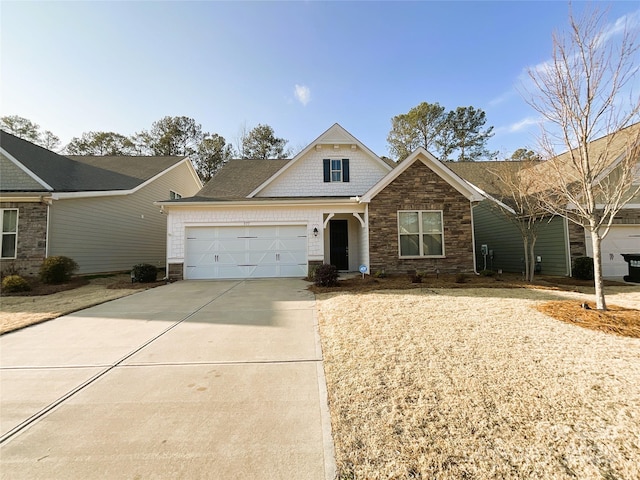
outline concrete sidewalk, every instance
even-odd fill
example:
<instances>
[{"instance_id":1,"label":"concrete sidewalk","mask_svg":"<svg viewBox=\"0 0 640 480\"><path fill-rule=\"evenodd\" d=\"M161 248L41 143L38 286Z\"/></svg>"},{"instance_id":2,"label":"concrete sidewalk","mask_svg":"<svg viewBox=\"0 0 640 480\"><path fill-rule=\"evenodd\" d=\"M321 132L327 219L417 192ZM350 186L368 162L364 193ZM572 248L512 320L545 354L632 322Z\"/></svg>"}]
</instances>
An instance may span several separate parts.
<instances>
[{"instance_id":1,"label":"concrete sidewalk","mask_svg":"<svg viewBox=\"0 0 640 480\"><path fill-rule=\"evenodd\" d=\"M4 478L175 478L330 479L336 476L320 347L315 316L314 298L299 279L240 281L185 281L149 290L0 337L1 368L0 373L0 470Z\"/></svg>"}]
</instances>

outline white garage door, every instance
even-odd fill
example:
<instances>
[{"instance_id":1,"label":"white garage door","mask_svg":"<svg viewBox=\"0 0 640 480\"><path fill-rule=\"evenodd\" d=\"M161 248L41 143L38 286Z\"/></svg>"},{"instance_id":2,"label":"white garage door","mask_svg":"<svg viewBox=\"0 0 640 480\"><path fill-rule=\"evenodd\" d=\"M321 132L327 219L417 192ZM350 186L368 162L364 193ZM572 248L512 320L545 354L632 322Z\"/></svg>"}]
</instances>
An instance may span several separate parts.
<instances>
[{"instance_id":1,"label":"white garage door","mask_svg":"<svg viewBox=\"0 0 640 480\"><path fill-rule=\"evenodd\" d=\"M272 226L193 227L186 228L185 263L185 278L190 279L223 279L282 277L304 277L307 273L307 240L306 225L278 225Z\"/></svg>"},{"instance_id":2,"label":"white garage door","mask_svg":"<svg viewBox=\"0 0 640 480\"><path fill-rule=\"evenodd\" d=\"M636 225L622 226L624 225L616 225L611 228L608 234L602 242L601 248L602 254L603 277L621 277L628 274L628 265L620 254L623 253L640 253L640 226ZM593 257L592 241L589 234L586 234L586 239L587 255Z\"/></svg>"}]
</instances>

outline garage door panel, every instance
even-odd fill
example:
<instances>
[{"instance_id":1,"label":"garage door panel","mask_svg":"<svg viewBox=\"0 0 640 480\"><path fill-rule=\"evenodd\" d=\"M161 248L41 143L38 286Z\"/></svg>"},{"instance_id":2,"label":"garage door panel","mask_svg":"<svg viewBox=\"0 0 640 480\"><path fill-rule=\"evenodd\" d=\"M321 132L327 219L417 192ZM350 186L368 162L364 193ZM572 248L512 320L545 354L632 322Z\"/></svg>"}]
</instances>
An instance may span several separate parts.
<instances>
[{"instance_id":1,"label":"garage door panel","mask_svg":"<svg viewBox=\"0 0 640 480\"><path fill-rule=\"evenodd\" d=\"M602 240L601 247L603 274L604 277L621 277L628 274L628 265L620 253L636 253L640 252L640 226L626 226L616 225L611 228L607 236ZM593 257L593 250L590 235L586 233L585 240L586 238L587 255Z\"/></svg>"},{"instance_id":2,"label":"garage door panel","mask_svg":"<svg viewBox=\"0 0 640 480\"><path fill-rule=\"evenodd\" d=\"M306 227L299 225L282 226L187 227L187 243L185 247L186 278L198 279L211 278L258 278L307 276L307 244Z\"/></svg>"}]
</instances>

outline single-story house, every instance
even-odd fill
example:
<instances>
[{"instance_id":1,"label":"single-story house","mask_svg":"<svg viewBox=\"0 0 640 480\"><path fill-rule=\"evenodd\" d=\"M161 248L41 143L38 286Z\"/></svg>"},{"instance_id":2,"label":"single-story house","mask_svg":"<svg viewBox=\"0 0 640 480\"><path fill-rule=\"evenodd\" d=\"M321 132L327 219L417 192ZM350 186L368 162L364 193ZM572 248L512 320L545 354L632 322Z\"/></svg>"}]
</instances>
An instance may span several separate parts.
<instances>
[{"instance_id":1,"label":"single-story house","mask_svg":"<svg viewBox=\"0 0 640 480\"><path fill-rule=\"evenodd\" d=\"M495 202L505 194L492 171L511 166L516 169L520 168L517 162L465 162L448 164L450 168L480 191L487 198L474 209L476 249L480 251L482 245L487 245L488 256L478 255L478 268L482 269L486 260L487 268L512 272L524 271L524 252L521 235L516 226L501 213ZM571 275L572 260L581 256L594 256L590 233L582 227L563 217L555 216L540 224L535 248L536 256L540 257L542 273L553 275ZM603 277L622 277L628 273L628 266L621 253L640 253L640 195L636 195L615 216L609 232L601 244ZM638 142L640 127L640 122L612 135L605 136L592 142L589 147L593 156L601 156L606 145L609 157L600 159L606 166L607 175L594 181L606 182L608 177L616 176L616 169L630 151L629 146ZM558 174L570 175L571 168L567 151L553 160L560 168L560 172L549 162L542 162L526 170L527 174L542 180L541 187L546 188ZM640 159L636 160L634 189L640 187Z\"/></svg>"},{"instance_id":2,"label":"single-story house","mask_svg":"<svg viewBox=\"0 0 640 480\"><path fill-rule=\"evenodd\" d=\"M399 164L383 160L338 124L334 124L291 160L231 160L193 197L156 202L167 216L167 272L171 279L203 279L269 277L304 277L313 265L329 263L344 271L358 271L363 265L367 272L405 273L409 270L432 272L473 272L476 264L472 207L483 199L479 192L424 149L419 149Z\"/></svg>"},{"instance_id":3,"label":"single-story house","mask_svg":"<svg viewBox=\"0 0 640 480\"><path fill-rule=\"evenodd\" d=\"M46 256L64 255L73 258L79 265L79 273L84 274L130 270L136 263L149 263L161 267L165 266L166 238L166 219L153 203L158 200L192 196L203 186L189 158L176 156L156 157L68 157L55 153L0 130L0 229L2 236L0 266L2 272L16 271L22 275L35 275Z\"/></svg>"}]
</instances>

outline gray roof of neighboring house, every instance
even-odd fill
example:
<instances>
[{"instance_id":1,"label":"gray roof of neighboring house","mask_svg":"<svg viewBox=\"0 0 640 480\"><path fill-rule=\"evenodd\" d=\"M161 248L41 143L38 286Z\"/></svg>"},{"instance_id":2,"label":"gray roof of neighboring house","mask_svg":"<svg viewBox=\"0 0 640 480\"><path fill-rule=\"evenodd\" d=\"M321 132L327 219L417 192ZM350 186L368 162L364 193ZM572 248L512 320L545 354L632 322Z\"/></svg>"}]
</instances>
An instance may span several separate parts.
<instances>
[{"instance_id":1,"label":"gray roof of neighboring house","mask_svg":"<svg viewBox=\"0 0 640 480\"><path fill-rule=\"evenodd\" d=\"M445 162L445 165L460 177L490 195L499 198L505 193L501 182L496 174L503 172L507 169L516 173L522 168L521 162L513 161L479 161L477 162Z\"/></svg>"},{"instance_id":2,"label":"gray roof of neighboring house","mask_svg":"<svg viewBox=\"0 0 640 480\"><path fill-rule=\"evenodd\" d=\"M197 194L191 199L216 200L233 200L246 198L250 193L285 166L291 160L285 159L270 159L266 160L262 159L235 159L227 162Z\"/></svg>"},{"instance_id":3,"label":"gray roof of neighboring house","mask_svg":"<svg viewBox=\"0 0 640 480\"><path fill-rule=\"evenodd\" d=\"M142 181L145 181L166 170L186 158L185 156L81 156L69 155L67 158L95 167L135 178Z\"/></svg>"},{"instance_id":4,"label":"gray roof of neighboring house","mask_svg":"<svg viewBox=\"0 0 640 480\"><path fill-rule=\"evenodd\" d=\"M172 165L180 161L185 157L78 157L70 158L56 153L0 130L0 146L25 167L57 192L128 190L134 188ZM47 191L43 188L37 191Z\"/></svg>"}]
</instances>

